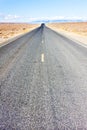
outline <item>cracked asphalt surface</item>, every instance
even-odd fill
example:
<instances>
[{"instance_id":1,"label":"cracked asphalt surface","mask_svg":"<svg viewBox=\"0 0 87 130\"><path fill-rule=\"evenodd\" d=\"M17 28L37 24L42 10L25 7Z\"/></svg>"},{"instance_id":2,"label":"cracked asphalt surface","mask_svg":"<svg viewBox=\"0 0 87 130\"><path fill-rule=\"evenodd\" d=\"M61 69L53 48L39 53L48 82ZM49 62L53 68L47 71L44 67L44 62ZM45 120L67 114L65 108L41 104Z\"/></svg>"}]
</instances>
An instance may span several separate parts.
<instances>
[{"instance_id":1,"label":"cracked asphalt surface","mask_svg":"<svg viewBox=\"0 0 87 130\"><path fill-rule=\"evenodd\" d=\"M57 33L43 25L40 27L10 43L0 48L0 130L87 130L87 48L84 47L61 35ZM43 58L44 58L42 63L41 55L44 54Z\"/></svg>"}]
</instances>

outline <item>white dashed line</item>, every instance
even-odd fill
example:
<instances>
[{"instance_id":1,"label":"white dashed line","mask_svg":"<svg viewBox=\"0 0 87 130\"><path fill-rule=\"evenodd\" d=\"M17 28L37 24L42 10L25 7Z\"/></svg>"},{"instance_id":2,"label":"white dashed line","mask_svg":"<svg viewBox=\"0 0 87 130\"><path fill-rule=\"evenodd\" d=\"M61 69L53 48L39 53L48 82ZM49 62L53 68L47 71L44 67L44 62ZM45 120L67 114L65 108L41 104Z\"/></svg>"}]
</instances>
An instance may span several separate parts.
<instances>
[{"instance_id":1,"label":"white dashed line","mask_svg":"<svg viewBox=\"0 0 87 130\"><path fill-rule=\"evenodd\" d=\"M41 62L44 62L44 54L42 52L41 57Z\"/></svg>"},{"instance_id":2,"label":"white dashed line","mask_svg":"<svg viewBox=\"0 0 87 130\"><path fill-rule=\"evenodd\" d=\"M44 43L43 39L42 42L43 43Z\"/></svg>"}]
</instances>

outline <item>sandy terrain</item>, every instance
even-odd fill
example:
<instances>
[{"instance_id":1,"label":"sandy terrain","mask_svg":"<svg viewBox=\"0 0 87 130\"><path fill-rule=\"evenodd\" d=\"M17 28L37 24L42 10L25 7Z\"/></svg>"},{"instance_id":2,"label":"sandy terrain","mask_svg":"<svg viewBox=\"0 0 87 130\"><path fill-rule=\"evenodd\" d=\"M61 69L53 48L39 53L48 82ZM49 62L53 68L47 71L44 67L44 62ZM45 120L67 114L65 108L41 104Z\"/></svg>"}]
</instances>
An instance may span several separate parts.
<instances>
[{"instance_id":1,"label":"sandy terrain","mask_svg":"<svg viewBox=\"0 0 87 130\"><path fill-rule=\"evenodd\" d=\"M18 35L20 35L27 32L32 30L37 27L39 26L35 24L22 24L8 23L0 23L0 43L1 43L5 41Z\"/></svg>"},{"instance_id":2,"label":"sandy terrain","mask_svg":"<svg viewBox=\"0 0 87 130\"><path fill-rule=\"evenodd\" d=\"M64 35L73 39L77 41L80 41L82 43L87 44L87 22L82 22L78 23L53 23L47 24L47 26L56 31Z\"/></svg>"}]
</instances>

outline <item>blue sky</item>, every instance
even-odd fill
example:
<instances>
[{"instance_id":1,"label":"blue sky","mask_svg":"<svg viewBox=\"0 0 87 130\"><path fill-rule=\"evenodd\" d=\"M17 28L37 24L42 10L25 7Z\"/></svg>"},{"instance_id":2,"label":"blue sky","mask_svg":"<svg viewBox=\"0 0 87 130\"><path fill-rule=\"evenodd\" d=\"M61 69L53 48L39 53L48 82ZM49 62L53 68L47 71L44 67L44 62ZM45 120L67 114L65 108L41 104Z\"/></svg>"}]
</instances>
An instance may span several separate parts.
<instances>
[{"instance_id":1,"label":"blue sky","mask_svg":"<svg viewBox=\"0 0 87 130\"><path fill-rule=\"evenodd\" d=\"M36 20L45 19L68 19L66 18L73 19L87 19L87 0L0 0L0 22L28 22Z\"/></svg>"}]
</instances>

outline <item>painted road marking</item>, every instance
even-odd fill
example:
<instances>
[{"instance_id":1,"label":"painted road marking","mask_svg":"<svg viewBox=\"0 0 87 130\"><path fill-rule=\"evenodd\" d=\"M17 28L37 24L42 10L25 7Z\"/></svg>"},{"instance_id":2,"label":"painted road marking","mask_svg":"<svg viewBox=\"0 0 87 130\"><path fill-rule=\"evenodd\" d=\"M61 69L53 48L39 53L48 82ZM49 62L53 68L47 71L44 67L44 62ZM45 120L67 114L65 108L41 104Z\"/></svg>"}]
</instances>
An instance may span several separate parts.
<instances>
[{"instance_id":1,"label":"painted road marking","mask_svg":"<svg viewBox=\"0 0 87 130\"><path fill-rule=\"evenodd\" d=\"M43 39L42 42L43 43L44 43Z\"/></svg>"},{"instance_id":2,"label":"painted road marking","mask_svg":"<svg viewBox=\"0 0 87 130\"><path fill-rule=\"evenodd\" d=\"M44 54L42 52L41 57L41 62L44 62Z\"/></svg>"}]
</instances>

